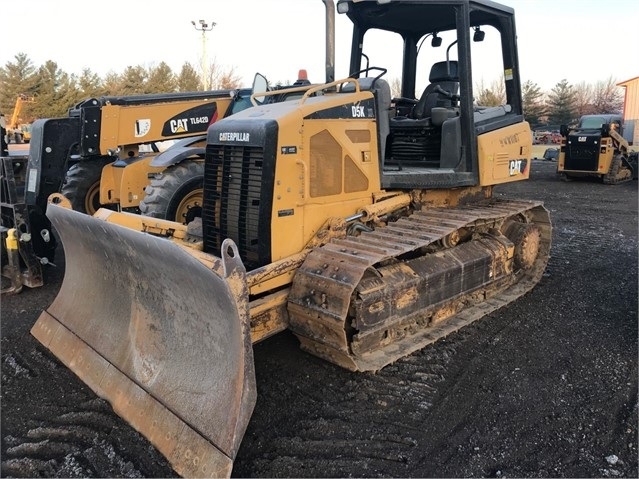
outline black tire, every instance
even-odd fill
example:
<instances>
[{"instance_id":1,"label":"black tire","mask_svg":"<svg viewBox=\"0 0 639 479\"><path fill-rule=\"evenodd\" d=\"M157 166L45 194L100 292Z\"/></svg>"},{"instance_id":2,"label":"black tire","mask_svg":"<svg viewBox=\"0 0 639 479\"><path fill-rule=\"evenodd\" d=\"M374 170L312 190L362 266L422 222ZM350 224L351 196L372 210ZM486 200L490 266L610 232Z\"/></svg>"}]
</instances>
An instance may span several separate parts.
<instances>
[{"instance_id":1,"label":"black tire","mask_svg":"<svg viewBox=\"0 0 639 479\"><path fill-rule=\"evenodd\" d=\"M201 161L187 160L171 166L156 176L145 190L145 197L140 203L140 210L143 215L187 224L197 217L201 217L201 212L203 197L204 163Z\"/></svg>"},{"instance_id":2,"label":"black tire","mask_svg":"<svg viewBox=\"0 0 639 479\"><path fill-rule=\"evenodd\" d=\"M90 160L81 161L72 166L67 172L66 177L61 189L61 193L70 201L73 209L88 214L92 215L102 206L99 201L100 184L102 168L113 161L110 159Z\"/></svg>"}]
</instances>

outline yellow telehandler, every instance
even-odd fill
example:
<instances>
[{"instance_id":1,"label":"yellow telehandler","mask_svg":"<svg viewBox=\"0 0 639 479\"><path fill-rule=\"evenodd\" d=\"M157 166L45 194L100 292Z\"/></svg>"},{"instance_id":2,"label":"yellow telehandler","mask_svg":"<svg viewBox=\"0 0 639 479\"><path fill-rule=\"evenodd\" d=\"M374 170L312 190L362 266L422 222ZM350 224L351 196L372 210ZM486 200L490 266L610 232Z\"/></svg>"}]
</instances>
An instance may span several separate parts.
<instances>
[{"instance_id":1,"label":"yellow telehandler","mask_svg":"<svg viewBox=\"0 0 639 479\"><path fill-rule=\"evenodd\" d=\"M14 155L0 158L2 258L8 258L3 263L2 276L12 283L0 292L20 292L23 285L33 288L43 285L42 264L53 264L57 242L45 214L48 196L61 191L75 210L91 214L101 207L130 212L186 223L201 215L204 160L207 127L218 120L250 106L250 95L255 91L277 91L283 87L269 86L266 78L257 73L252 87L243 89L93 98L82 101L69 110L68 118L37 119L33 126L34 138L27 156L18 158ZM299 91L269 96L269 101L282 101L289 95L301 95ZM175 142L161 152L159 144ZM299 79L299 86L309 86L310 82Z\"/></svg>"},{"instance_id":2,"label":"yellow telehandler","mask_svg":"<svg viewBox=\"0 0 639 479\"><path fill-rule=\"evenodd\" d=\"M5 134L7 143L29 143L31 136L31 127L29 123L23 123L20 117L25 104L34 102L35 101L34 97L23 94L19 94L16 99L16 103L15 103L11 118L7 125Z\"/></svg>"},{"instance_id":3,"label":"yellow telehandler","mask_svg":"<svg viewBox=\"0 0 639 479\"><path fill-rule=\"evenodd\" d=\"M66 253L66 273L58 296L32 327L32 334L165 455L180 476L228 477L257 398L252 344L288 328L297 336L304 350L353 371L375 371L519 298L539 282L548 261L551 244L551 221L541 201L493 198L493 185L530 178L532 131L523 117L514 10L487 0L337 0L324 0L327 14L327 83L310 87L299 99L270 104L253 94L256 105L208 127L201 221L184 224L101 209L93 217L62 207L65 198L53 195L47 213L59 234ZM506 103L495 108L473 104L473 80L488 59L498 59L497 73L504 81ZM334 80L334 7L353 22L349 75ZM388 62L401 67L401 97L392 98L385 67L369 66L369 58L394 52ZM425 69L429 82L415 93ZM423 48L426 38L434 48Z\"/></svg>"}]
</instances>

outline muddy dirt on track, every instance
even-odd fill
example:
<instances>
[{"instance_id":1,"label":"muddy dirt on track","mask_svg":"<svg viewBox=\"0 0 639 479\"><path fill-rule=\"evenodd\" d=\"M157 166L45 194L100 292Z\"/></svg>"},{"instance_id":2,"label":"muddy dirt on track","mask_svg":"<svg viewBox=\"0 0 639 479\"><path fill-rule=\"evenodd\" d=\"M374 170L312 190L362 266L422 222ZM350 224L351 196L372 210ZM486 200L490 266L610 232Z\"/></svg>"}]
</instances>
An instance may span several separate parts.
<instances>
[{"instance_id":1,"label":"muddy dirt on track","mask_svg":"<svg viewBox=\"0 0 639 479\"><path fill-rule=\"evenodd\" d=\"M637 274L638 256L637 181L609 187L592 181L561 182L555 173L556 162L533 161L531 181L496 187L497 196L544 200L553 220L553 243L547 272L531 294L375 374L351 373L300 351L294 336L285 332L255 346L258 402L235 462L234 477L639 477L637 458L638 369ZM64 259L60 251L57 268L46 269L46 286L2 299L1 331L2 365L2 477L176 477L166 460L28 333L39 314L54 299L62 279Z\"/></svg>"}]
</instances>

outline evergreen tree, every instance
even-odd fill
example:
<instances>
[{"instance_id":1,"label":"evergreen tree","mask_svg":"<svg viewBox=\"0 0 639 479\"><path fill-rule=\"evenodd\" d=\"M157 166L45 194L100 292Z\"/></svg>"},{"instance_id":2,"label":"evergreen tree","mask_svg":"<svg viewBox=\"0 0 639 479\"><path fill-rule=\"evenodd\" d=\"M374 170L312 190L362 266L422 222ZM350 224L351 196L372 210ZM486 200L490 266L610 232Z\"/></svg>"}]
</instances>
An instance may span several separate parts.
<instances>
[{"instance_id":1,"label":"evergreen tree","mask_svg":"<svg viewBox=\"0 0 639 479\"><path fill-rule=\"evenodd\" d=\"M538 85L529 80L522 85L522 96L524 119L530 124L531 128L535 128L543 123L542 119L547 114L543 100L543 93Z\"/></svg>"},{"instance_id":2,"label":"evergreen tree","mask_svg":"<svg viewBox=\"0 0 639 479\"><path fill-rule=\"evenodd\" d=\"M35 92L35 73L36 69L32 62L25 53L19 53L14 57L16 62L7 62L3 68L0 68L0 110L4 113L7 118L11 117L18 95L23 94L29 96L33 96Z\"/></svg>"},{"instance_id":3,"label":"evergreen tree","mask_svg":"<svg viewBox=\"0 0 639 479\"><path fill-rule=\"evenodd\" d=\"M79 76L61 71L53 60L47 61L44 65L36 67L25 53L20 53L0 68L0 109L7 118L11 117L18 95L23 94L34 98L33 102L26 103L20 115L25 122L37 118L48 118L66 116L69 108L82 100L103 96L121 96L153 93L201 91L201 77L190 63L184 63L178 76L172 72L169 66L164 62L148 70L141 66L127 67L121 74L111 71L102 78L86 67ZM523 107L525 119L534 127L540 124L546 115L550 124L555 125L574 123L582 114L603 113L617 113L623 110L623 89L617 86L612 77L593 85L583 82L573 86L565 79L560 82L547 94L531 81L522 84ZM208 83L211 89L234 89L243 86L233 67L226 70L212 62L209 71ZM504 105L505 93L503 78L486 87L482 84L474 87L476 104L486 106ZM393 91L398 88L398 80L393 80ZM279 82L286 85L291 82Z\"/></svg>"},{"instance_id":4,"label":"evergreen tree","mask_svg":"<svg viewBox=\"0 0 639 479\"><path fill-rule=\"evenodd\" d=\"M35 89L36 93L36 101L33 106L32 111L35 118L53 118L66 116L68 110L73 104L78 95L77 89L75 85L75 79L68 74L59 69L56 62L49 60L39 68L35 75L36 83Z\"/></svg>"},{"instance_id":5,"label":"evergreen tree","mask_svg":"<svg viewBox=\"0 0 639 479\"><path fill-rule=\"evenodd\" d=\"M548 96L547 107L549 113L548 120L550 124L554 125L571 124L577 121L579 117L576 102L575 92L573 86L569 84L567 80L563 79L553 88Z\"/></svg>"},{"instance_id":6,"label":"evergreen tree","mask_svg":"<svg viewBox=\"0 0 639 479\"><path fill-rule=\"evenodd\" d=\"M146 85L148 74L145 68L139 65L134 67L128 66L120 77L121 83L121 95L136 95L146 93Z\"/></svg>"},{"instance_id":7,"label":"evergreen tree","mask_svg":"<svg viewBox=\"0 0 639 479\"><path fill-rule=\"evenodd\" d=\"M78 89L82 99L95 98L105 94L105 90L103 82L98 75L87 68L83 69L81 76L77 80Z\"/></svg>"},{"instance_id":8,"label":"evergreen tree","mask_svg":"<svg viewBox=\"0 0 639 479\"><path fill-rule=\"evenodd\" d=\"M185 62L182 67L177 79L177 91L184 92L199 91L201 83L200 78L197 72L193 66L189 63Z\"/></svg>"},{"instance_id":9,"label":"evergreen tree","mask_svg":"<svg viewBox=\"0 0 639 479\"><path fill-rule=\"evenodd\" d=\"M171 93L176 91L177 87L177 80L169 65L162 61L157 67L151 68L149 73L146 88L147 93Z\"/></svg>"},{"instance_id":10,"label":"evergreen tree","mask_svg":"<svg viewBox=\"0 0 639 479\"><path fill-rule=\"evenodd\" d=\"M103 82L104 94L107 96L119 96L124 94L123 91L122 80L120 75L110 70L107 74Z\"/></svg>"}]
</instances>

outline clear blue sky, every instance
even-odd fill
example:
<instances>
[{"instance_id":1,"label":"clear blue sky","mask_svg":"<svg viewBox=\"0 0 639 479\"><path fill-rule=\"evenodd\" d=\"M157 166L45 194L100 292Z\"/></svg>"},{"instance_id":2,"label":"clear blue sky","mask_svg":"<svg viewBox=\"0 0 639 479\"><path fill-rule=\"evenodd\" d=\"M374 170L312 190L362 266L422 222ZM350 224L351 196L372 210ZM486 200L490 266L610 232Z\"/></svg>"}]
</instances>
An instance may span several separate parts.
<instances>
[{"instance_id":1,"label":"clear blue sky","mask_svg":"<svg viewBox=\"0 0 639 479\"><path fill-rule=\"evenodd\" d=\"M3 66L20 52L26 53L36 66L53 59L63 71L79 74L86 67L102 76L111 70L120 73L128 66L140 64L149 67L165 61L177 72L186 60L199 68L203 48L202 35L190 22L201 18L217 25L205 35L208 57L224 70L232 68L248 87L256 71L263 73L271 82L295 80L298 68L307 68L311 82L324 80L325 50L324 3L320 0L188 0L180 2L164 0L111 0L107 2L79 0L29 0L26 10L6 1L1 11L3 44L0 50L0 62ZM611 78L621 81L639 76L639 53L637 35L639 24L639 2L635 0L604 2L597 0L500 0L515 9L516 13L522 80L531 80L547 91L564 78L574 85L581 82L593 83ZM336 15L337 30L336 47L336 77L346 76L351 23L341 15Z\"/></svg>"}]
</instances>

